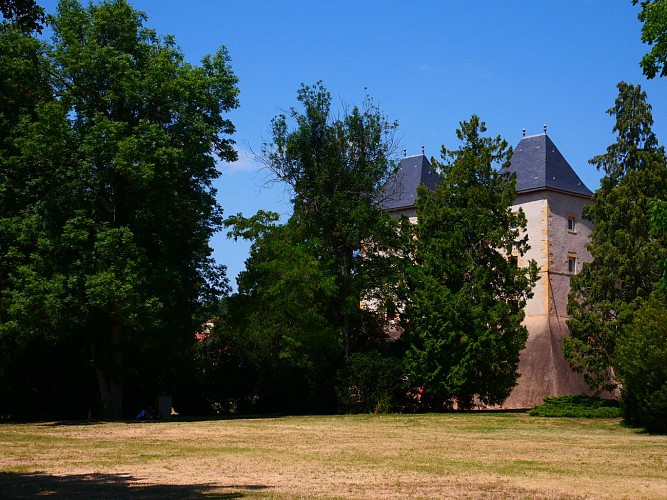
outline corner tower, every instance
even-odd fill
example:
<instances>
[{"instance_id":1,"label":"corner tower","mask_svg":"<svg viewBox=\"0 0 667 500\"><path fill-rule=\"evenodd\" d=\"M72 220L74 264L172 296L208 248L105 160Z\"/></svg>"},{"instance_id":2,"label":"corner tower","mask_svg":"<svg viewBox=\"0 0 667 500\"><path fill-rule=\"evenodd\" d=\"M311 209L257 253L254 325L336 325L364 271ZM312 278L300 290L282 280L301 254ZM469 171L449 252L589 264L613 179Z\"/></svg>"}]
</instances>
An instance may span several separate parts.
<instances>
[{"instance_id":1,"label":"corner tower","mask_svg":"<svg viewBox=\"0 0 667 500\"><path fill-rule=\"evenodd\" d=\"M589 392L582 377L573 373L563 356L562 341L569 333L566 321L570 277L578 272L584 262L590 262L592 258L586 247L592 228L591 223L582 218L583 207L591 203L592 193L584 184L546 133L524 137L515 148L510 166L500 171L516 175L517 193L514 208L523 210L526 216L530 251L518 261L523 266L532 258L537 262L540 277L533 291L534 295L526 304L524 325L528 328L529 336L519 364L520 377L517 385L503 407L508 408L526 408L542 403L544 397Z\"/></svg>"},{"instance_id":2,"label":"corner tower","mask_svg":"<svg viewBox=\"0 0 667 500\"><path fill-rule=\"evenodd\" d=\"M416 209L417 190L420 184L424 184L427 188L434 190L439 181L439 176L432 171L430 163L425 156L421 154L402 158L395 173L391 177L383 189L379 203L381 208L393 217L407 216L412 223L417 222Z\"/></svg>"}]
</instances>

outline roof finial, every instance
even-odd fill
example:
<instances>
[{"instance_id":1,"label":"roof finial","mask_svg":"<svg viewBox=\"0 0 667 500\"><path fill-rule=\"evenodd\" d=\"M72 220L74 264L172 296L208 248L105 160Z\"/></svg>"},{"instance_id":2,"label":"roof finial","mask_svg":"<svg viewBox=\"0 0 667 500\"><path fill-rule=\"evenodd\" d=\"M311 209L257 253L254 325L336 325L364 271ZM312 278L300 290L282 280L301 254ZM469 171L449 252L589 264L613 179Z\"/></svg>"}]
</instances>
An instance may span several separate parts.
<instances>
[{"instance_id":1,"label":"roof finial","mask_svg":"<svg viewBox=\"0 0 667 500\"><path fill-rule=\"evenodd\" d=\"M421 150L422 148L422 155L426 154L425 153L425 147L422 143Z\"/></svg>"},{"instance_id":2,"label":"roof finial","mask_svg":"<svg viewBox=\"0 0 667 500\"><path fill-rule=\"evenodd\" d=\"M525 137L526 133L526 129L524 127L522 130L522 137Z\"/></svg>"},{"instance_id":3,"label":"roof finial","mask_svg":"<svg viewBox=\"0 0 667 500\"><path fill-rule=\"evenodd\" d=\"M547 126L546 122L543 126L545 136L547 133Z\"/></svg>"},{"instance_id":4,"label":"roof finial","mask_svg":"<svg viewBox=\"0 0 667 500\"><path fill-rule=\"evenodd\" d=\"M403 150L404 157L408 156L407 155L407 150L405 147Z\"/></svg>"}]
</instances>

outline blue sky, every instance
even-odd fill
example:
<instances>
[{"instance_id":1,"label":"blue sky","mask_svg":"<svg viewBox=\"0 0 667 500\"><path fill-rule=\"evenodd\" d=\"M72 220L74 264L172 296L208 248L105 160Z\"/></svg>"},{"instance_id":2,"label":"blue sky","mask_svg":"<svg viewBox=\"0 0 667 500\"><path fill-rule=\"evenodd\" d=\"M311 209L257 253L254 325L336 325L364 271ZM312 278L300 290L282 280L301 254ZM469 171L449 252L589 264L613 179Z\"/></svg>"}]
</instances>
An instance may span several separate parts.
<instances>
[{"instance_id":1,"label":"blue sky","mask_svg":"<svg viewBox=\"0 0 667 500\"><path fill-rule=\"evenodd\" d=\"M289 215L289 195L280 186L264 187L266 174L251 156L269 136L270 118L296 104L296 92L301 84L322 80L338 103L359 104L367 91L388 117L399 121L397 158L405 147L409 154L419 154L423 143L427 156L439 156L440 146L457 147L455 132L459 122L477 113L487 124L490 134L499 134L516 146L525 127L528 135L542 133L543 123L548 125L548 134L588 187L597 190L601 174L587 163L614 141L612 119L604 112L613 105L619 80L641 84L653 106L654 129L662 143L667 141L667 79L646 81L637 63L648 48L641 42L637 8L629 0L431 1L272 0L136 0L131 4L148 15L147 25L162 35L173 34L189 61L195 63L224 44L229 49L235 74L239 77L240 108L231 113L240 160L234 165L220 165L223 175L217 184L219 201L229 216L240 212L249 217L261 208ZM233 243L222 232L212 240L216 261L227 266L231 282L243 268L249 245L243 242ZM55 0L39 2L53 13Z\"/></svg>"}]
</instances>

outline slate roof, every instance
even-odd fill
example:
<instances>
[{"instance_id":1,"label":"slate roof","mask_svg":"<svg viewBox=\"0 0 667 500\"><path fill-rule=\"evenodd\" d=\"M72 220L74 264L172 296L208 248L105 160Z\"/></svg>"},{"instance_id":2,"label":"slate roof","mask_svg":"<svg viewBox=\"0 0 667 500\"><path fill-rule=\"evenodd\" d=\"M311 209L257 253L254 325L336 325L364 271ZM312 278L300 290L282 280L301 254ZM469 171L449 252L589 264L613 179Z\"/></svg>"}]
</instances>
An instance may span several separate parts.
<instances>
[{"instance_id":1,"label":"slate roof","mask_svg":"<svg viewBox=\"0 0 667 500\"><path fill-rule=\"evenodd\" d=\"M516 188L518 193L547 189L589 197L593 194L584 184L551 140L546 134L523 137L516 147L509 167L501 169L501 173L516 173Z\"/></svg>"},{"instance_id":2,"label":"slate roof","mask_svg":"<svg viewBox=\"0 0 667 500\"><path fill-rule=\"evenodd\" d=\"M400 162L399 166L396 172L389 180L382 190L382 198L380 201L380 205L383 210L396 210L415 206L418 186L422 183L431 189L435 189L436 184L439 182L439 176L432 171L430 163L424 155L416 155L403 158Z\"/></svg>"}]
</instances>

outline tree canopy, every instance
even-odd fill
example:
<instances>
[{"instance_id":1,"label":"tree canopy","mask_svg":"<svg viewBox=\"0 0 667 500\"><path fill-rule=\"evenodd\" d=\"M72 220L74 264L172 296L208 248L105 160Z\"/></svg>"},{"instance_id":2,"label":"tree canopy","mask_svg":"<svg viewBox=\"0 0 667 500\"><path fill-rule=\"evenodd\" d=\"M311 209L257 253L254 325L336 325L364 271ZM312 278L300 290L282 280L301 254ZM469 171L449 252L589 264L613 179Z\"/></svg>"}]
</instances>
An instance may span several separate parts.
<instances>
[{"instance_id":1,"label":"tree canopy","mask_svg":"<svg viewBox=\"0 0 667 500\"><path fill-rule=\"evenodd\" d=\"M54 34L49 44L26 34L10 23L3 23L0 34L0 76L2 80L0 152L0 277L3 298L0 303L2 355L10 357L28 339L49 339L56 344L66 337L73 338L82 346L80 359L94 368L106 416L121 417L123 387L127 381L153 395L171 388L179 350L192 342L196 309L202 300L214 299L227 289L223 270L210 259L209 237L221 226L222 214L212 183L219 175L215 161L231 161L237 158L229 135L235 130L225 113L238 106L236 82L226 49L204 58L198 67L187 62L171 36L161 38L144 25L147 17L123 0L112 0L84 7L76 0L62 0L50 22Z\"/></svg>"},{"instance_id":2,"label":"tree canopy","mask_svg":"<svg viewBox=\"0 0 667 500\"><path fill-rule=\"evenodd\" d=\"M457 135L462 144L458 150L441 149L444 163L433 161L442 178L434 192L421 186L417 202L416 264L411 277L411 298L406 311L408 341L407 366L415 385L425 385L426 391L435 400L469 409L477 403L492 405L503 402L516 384L519 353L527 340L527 329L522 325L524 305L537 278L536 264L532 261L525 267L518 267L509 256L523 256L528 248L527 235L522 234L526 223L524 213L511 210L515 195L515 179L501 174L493 167L507 165L513 153L504 139L483 136L487 126L476 115L469 121L461 123Z\"/></svg>"}]
</instances>

